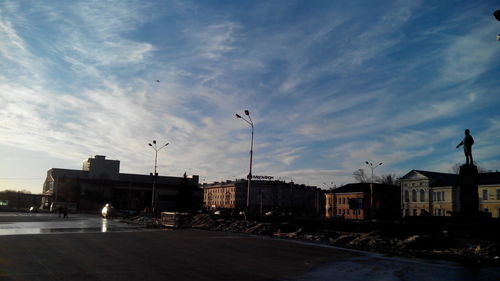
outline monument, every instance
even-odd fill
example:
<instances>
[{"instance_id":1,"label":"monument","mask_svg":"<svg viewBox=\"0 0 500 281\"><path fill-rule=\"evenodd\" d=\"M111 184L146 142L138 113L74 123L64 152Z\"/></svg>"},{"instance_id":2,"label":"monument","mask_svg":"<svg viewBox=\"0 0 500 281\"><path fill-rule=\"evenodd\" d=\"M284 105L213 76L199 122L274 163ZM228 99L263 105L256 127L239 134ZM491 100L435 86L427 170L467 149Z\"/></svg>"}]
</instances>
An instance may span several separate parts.
<instances>
[{"instance_id":1,"label":"monument","mask_svg":"<svg viewBox=\"0 0 500 281\"><path fill-rule=\"evenodd\" d=\"M472 145L474 144L474 140L470 134L470 130L466 129L464 133L465 135L463 139L456 147L457 148L463 145L464 152L466 159L466 163L460 166L459 177L459 189L460 213L464 216L470 217L477 216L479 207L478 186L478 170L473 161L472 152Z\"/></svg>"}]
</instances>

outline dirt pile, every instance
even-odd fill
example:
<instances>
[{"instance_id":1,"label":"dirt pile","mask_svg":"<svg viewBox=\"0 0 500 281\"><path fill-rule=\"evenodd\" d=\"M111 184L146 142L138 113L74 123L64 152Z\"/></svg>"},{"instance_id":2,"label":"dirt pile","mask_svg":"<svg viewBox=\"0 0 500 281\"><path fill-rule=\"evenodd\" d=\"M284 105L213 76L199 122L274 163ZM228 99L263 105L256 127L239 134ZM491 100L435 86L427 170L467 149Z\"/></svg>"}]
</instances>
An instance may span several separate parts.
<instances>
[{"instance_id":1,"label":"dirt pile","mask_svg":"<svg viewBox=\"0 0 500 281\"><path fill-rule=\"evenodd\" d=\"M200 214L195 216L191 220L191 227L196 228L211 230L233 232L238 232L254 234L263 235L272 235L274 228L271 223L265 223L253 221L246 221L242 220L230 219L217 218L209 214Z\"/></svg>"},{"instance_id":2,"label":"dirt pile","mask_svg":"<svg viewBox=\"0 0 500 281\"><path fill-rule=\"evenodd\" d=\"M218 231L234 232L273 236L281 238L303 240L328 244L336 246L362 250L378 252L402 256L436 258L471 263L481 263L500 264L500 244L485 240L461 239L448 237L444 235L440 236L422 235L398 236L388 236L379 231L374 231L365 233L310 229L286 223L269 223L222 218L209 214L198 214L191 218L190 227Z\"/></svg>"}]
</instances>

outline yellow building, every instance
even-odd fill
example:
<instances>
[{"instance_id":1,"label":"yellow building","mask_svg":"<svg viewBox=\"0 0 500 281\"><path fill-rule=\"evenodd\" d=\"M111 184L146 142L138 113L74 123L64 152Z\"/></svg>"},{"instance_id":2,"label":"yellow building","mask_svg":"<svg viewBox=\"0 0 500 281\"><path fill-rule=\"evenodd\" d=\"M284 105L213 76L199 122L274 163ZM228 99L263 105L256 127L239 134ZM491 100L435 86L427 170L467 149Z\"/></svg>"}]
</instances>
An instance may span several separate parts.
<instances>
[{"instance_id":1,"label":"yellow building","mask_svg":"<svg viewBox=\"0 0 500 281\"><path fill-rule=\"evenodd\" d=\"M500 218L500 175L499 171L494 173L487 173L479 174L479 183L478 187L479 203L479 209L482 211L489 212L493 215L491 217Z\"/></svg>"},{"instance_id":2,"label":"yellow building","mask_svg":"<svg viewBox=\"0 0 500 281\"><path fill-rule=\"evenodd\" d=\"M460 204L459 197L460 190L458 182L458 175L417 170L413 170L401 178L401 205L403 212L403 216L418 216L422 215L445 216L451 216L451 213L460 211ZM492 173L480 173L478 176L478 187L479 203L478 210L491 213L492 217L496 218L500 218L500 172Z\"/></svg>"},{"instance_id":3,"label":"yellow building","mask_svg":"<svg viewBox=\"0 0 500 281\"><path fill-rule=\"evenodd\" d=\"M403 211L403 216L419 216L424 215L449 216L451 211L458 211L458 196L456 191L458 184L458 175L417 170L412 170L400 179L401 185L401 207Z\"/></svg>"}]
</instances>

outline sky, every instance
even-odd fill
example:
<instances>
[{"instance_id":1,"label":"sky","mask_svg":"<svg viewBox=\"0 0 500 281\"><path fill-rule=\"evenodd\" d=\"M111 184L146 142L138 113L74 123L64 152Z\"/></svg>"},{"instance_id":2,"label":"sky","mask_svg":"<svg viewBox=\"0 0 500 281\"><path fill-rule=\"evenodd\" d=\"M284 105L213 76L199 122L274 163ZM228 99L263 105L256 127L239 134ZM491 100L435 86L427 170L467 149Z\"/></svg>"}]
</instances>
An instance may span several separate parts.
<instances>
[{"instance_id":1,"label":"sky","mask_svg":"<svg viewBox=\"0 0 500 281\"><path fill-rule=\"evenodd\" d=\"M500 31L500 23L491 14L500 7L498 1L214 1L56 1L2 0L0 4L0 189L28 190L39 194L49 168L81 169L83 160L97 154L121 161L120 172L147 174L153 171L155 151L147 144L153 140L170 144L158 153L158 174L172 176L199 175L202 183L246 177L248 173L251 130L249 125L234 115L249 110L255 127L253 174L326 188L353 182L352 173L360 168L372 174L365 161L384 164L375 169L375 175L390 174L402 176L413 169L449 172L456 163L464 163L463 149L455 149L469 127L474 138L473 155L478 165L489 170L500 170L500 44L495 37Z\"/></svg>"}]
</instances>

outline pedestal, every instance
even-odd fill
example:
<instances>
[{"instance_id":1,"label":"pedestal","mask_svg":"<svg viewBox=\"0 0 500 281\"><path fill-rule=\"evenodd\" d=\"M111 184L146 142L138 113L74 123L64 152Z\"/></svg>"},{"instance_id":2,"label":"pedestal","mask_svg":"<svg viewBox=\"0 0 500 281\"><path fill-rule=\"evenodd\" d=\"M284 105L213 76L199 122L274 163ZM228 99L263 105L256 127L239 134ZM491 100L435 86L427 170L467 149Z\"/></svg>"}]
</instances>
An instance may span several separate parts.
<instances>
[{"instance_id":1,"label":"pedestal","mask_svg":"<svg viewBox=\"0 0 500 281\"><path fill-rule=\"evenodd\" d=\"M467 216L473 216L478 214L479 209L478 186L478 171L476 166L472 164L465 164L460 167L459 181L460 195L460 214Z\"/></svg>"}]
</instances>

